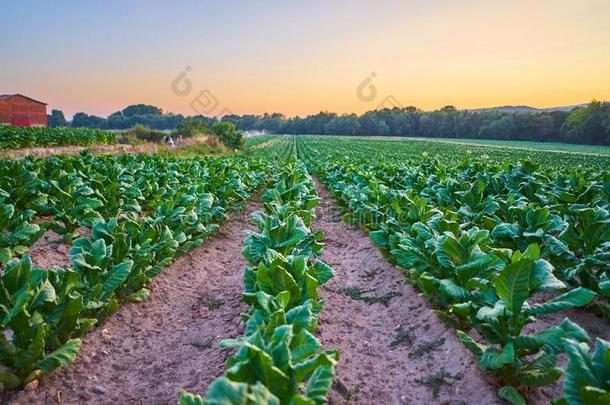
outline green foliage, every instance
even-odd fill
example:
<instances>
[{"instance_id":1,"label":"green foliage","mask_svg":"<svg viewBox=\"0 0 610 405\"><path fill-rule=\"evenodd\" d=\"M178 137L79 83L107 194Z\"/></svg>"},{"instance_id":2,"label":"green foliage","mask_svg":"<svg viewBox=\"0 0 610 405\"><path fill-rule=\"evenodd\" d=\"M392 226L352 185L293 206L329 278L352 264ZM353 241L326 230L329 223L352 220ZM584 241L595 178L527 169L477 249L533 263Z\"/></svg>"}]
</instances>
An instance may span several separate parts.
<instances>
[{"instance_id":1,"label":"green foliage","mask_svg":"<svg viewBox=\"0 0 610 405\"><path fill-rule=\"evenodd\" d=\"M387 258L404 269L410 283L439 307L435 312L442 320L458 329L458 337L477 358L480 368L496 375L506 385L498 392L501 397L515 404L523 404L528 389L555 383L563 372L557 365L558 356L567 351L561 341L567 339L581 344L589 340L583 329L567 319L557 326L530 333L524 328L539 316L588 306L598 294L610 299L610 239L608 218L610 174L605 157L567 157L582 164L577 168L565 163L563 155L505 150L480 149L471 156L464 146L388 141L380 141L316 137L272 137L251 148L276 159L286 159L294 156L304 159L344 209L343 219L365 229ZM515 162L516 158L531 156L539 165L526 160ZM352 290L350 294L356 297L361 291ZM542 301L541 293L550 297ZM415 155L429 147L429 151Z\"/></svg>"},{"instance_id":2,"label":"green foliage","mask_svg":"<svg viewBox=\"0 0 610 405\"><path fill-rule=\"evenodd\" d=\"M456 381L462 380L462 375L458 374L454 375L447 371L443 368L437 373L431 374L427 376L423 379L415 379L415 382L419 384L426 385L432 388L433 396L435 398L439 396L440 388L444 385L452 385Z\"/></svg>"},{"instance_id":3,"label":"green foliage","mask_svg":"<svg viewBox=\"0 0 610 405\"><path fill-rule=\"evenodd\" d=\"M471 140L476 139L557 142L563 142L598 145L610 145L610 102L598 102L594 100L586 106L567 111L540 111L532 110L528 107L513 107L514 110L485 109L472 111L458 110L452 106L446 106L436 111L425 112L413 107L403 107L385 108L366 112L362 115L322 112L304 117L288 118L276 113L259 116L246 115L242 116L232 115L222 118L234 123L241 130L263 130L280 134L339 135L386 136L445 138L456 138L462 140Z\"/></svg>"},{"instance_id":4,"label":"green foliage","mask_svg":"<svg viewBox=\"0 0 610 405\"><path fill-rule=\"evenodd\" d=\"M235 128L235 126L233 123L226 121L219 121L214 123L212 127L212 131L218 138L223 144L230 148L235 150L242 149L244 145L243 133Z\"/></svg>"},{"instance_id":5,"label":"green foliage","mask_svg":"<svg viewBox=\"0 0 610 405\"><path fill-rule=\"evenodd\" d=\"M35 212L31 210L26 210L16 215L14 206L10 204L3 204L0 197L0 266L6 265L10 260L14 256L25 254L30 246L34 244L40 237L44 233L45 229L31 222Z\"/></svg>"},{"instance_id":6,"label":"green foliage","mask_svg":"<svg viewBox=\"0 0 610 405\"><path fill-rule=\"evenodd\" d=\"M77 112L74 116L70 126L74 128L92 128L121 130L125 130L133 127L139 124L157 130L173 130L184 118L182 115L169 113L165 115L160 108L150 105L138 104L129 106L120 111L115 112L111 114L106 118L91 115L81 112Z\"/></svg>"},{"instance_id":7,"label":"green foliage","mask_svg":"<svg viewBox=\"0 0 610 405\"><path fill-rule=\"evenodd\" d=\"M135 105L131 105L127 107L121 111L122 115L128 117L138 115L162 115L163 111L159 108L155 106L142 104Z\"/></svg>"},{"instance_id":8,"label":"green foliage","mask_svg":"<svg viewBox=\"0 0 610 405\"><path fill-rule=\"evenodd\" d=\"M0 161L0 332L0 378L6 388L13 388L74 360L80 346L80 339L90 328L110 315L125 301L140 302L148 297L147 284L177 257L201 244L226 217L227 213L240 207L242 202L264 182L270 166L262 162L239 157L182 160L153 155L94 156L85 152L78 156ZM72 264L67 268L33 269L27 249L49 228L58 233L71 245L68 253Z\"/></svg>"},{"instance_id":9,"label":"green foliage","mask_svg":"<svg viewBox=\"0 0 610 405\"><path fill-rule=\"evenodd\" d=\"M566 376L564 384L564 400L571 405L583 405L606 404L610 404L610 343L600 339L596 339L594 352L590 354L588 344L569 339L564 342L569 360L566 372Z\"/></svg>"},{"instance_id":10,"label":"green foliage","mask_svg":"<svg viewBox=\"0 0 610 405\"><path fill-rule=\"evenodd\" d=\"M0 149L13 149L31 147L46 147L71 145L86 146L97 144L112 144L116 143L116 136L111 132L93 129L56 128L22 127L15 127L3 125L0 128Z\"/></svg>"},{"instance_id":11,"label":"green foliage","mask_svg":"<svg viewBox=\"0 0 610 405\"><path fill-rule=\"evenodd\" d=\"M63 113L61 110L53 109L50 115L47 115L47 123L48 127L54 128L61 127L67 127L68 123L65 118Z\"/></svg>"},{"instance_id":12,"label":"green foliage","mask_svg":"<svg viewBox=\"0 0 610 405\"><path fill-rule=\"evenodd\" d=\"M136 124L134 127L122 133L123 135L132 136L139 140L149 142L161 142L166 135L169 135L165 132L161 131L152 129L144 125L140 124Z\"/></svg>"},{"instance_id":13,"label":"green foliage","mask_svg":"<svg viewBox=\"0 0 610 405\"><path fill-rule=\"evenodd\" d=\"M599 144L608 144L610 141L610 122L606 119L610 111L610 103L594 101L585 107L577 109L569 115L563 125L563 130L567 142Z\"/></svg>"},{"instance_id":14,"label":"green foliage","mask_svg":"<svg viewBox=\"0 0 610 405\"><path fill-rule=\"evenodd\" d=\"M290 162L285 165L263 196L266 213L256 211L252 217L260 232L250 232L244 243L243 254L252 266L245 269L243 300L251 307L249 314L242 316L246 322L245 337L221 342L221 347L236 349L236 353L227 360L225 375L217 379L210 387L206 400L187 393L181 393L181 404L269 403L284 404L324 404L332 382L339 355L337 351L323 351L319 340L313 335L322 305L317 289L334 275L332 269L322 262L311 263L311 259L320 253L322 234L311 232L307 226L314 215L314 207L318 201L313 184L303 165Z\"/></svg>"},{"instance_id":15,"label":"green foliage","mask_svg":"<svg viewBox=\"0 0 610 405\"><path fill-rule=\"evenodd\" d=\"M209 133L209 130L205 122L195 117L187 117L178 124L176 128L175 133L184 137L191 137L197 135L201 135Z\"/></svg>"}]
</instances>

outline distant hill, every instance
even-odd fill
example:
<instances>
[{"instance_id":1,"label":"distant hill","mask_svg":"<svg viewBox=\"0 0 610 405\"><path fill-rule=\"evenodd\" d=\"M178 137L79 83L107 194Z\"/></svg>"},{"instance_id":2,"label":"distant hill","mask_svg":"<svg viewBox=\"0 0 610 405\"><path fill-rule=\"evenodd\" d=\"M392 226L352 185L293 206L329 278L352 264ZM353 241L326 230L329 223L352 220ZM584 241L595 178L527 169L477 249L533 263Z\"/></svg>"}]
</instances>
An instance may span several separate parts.
<instances>
[{"instance_id":1,"label":"distant hill","mask_svg":"<svg viewBox=\"0 0 610 405\"><path fill-rule=\"evenodd\" d=\"M527 106L505 106L485 108L475 109L469 109L465 111L476 112L496 111L507 112L524 112L537 113L559 111L571 111L577 108L586 107L589 103L583 103L583 104L568 106L564 106L545 108L538 108Z\"/></svg>"}]
</instances>

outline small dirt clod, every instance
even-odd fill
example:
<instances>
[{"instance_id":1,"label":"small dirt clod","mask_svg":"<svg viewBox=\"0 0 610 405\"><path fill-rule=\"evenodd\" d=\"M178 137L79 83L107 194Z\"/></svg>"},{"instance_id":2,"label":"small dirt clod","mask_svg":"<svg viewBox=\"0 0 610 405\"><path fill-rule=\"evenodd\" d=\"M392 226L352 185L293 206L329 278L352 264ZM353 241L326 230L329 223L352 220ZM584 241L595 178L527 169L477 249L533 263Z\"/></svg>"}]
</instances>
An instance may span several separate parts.
<instances>
[{"instance_id":1,"label":"small dirt clod","mask_svg":"<svg viewBox=\"0 0 610 405\"><path fill-rule=\"evenodd\" d=\"M103 386L99 385L95 385L97 386L94 386L93 391L94 393L99 395L103 395L107 394L108 390Z\"/></svg>"},{"instance_id":2,"label":"small dirt clod","mask_svg":"<svg viewBox=\"0 0 610 405\"><path fill-rule=\"evenodd\" d=\"M36 390L39 386L39 381L40 380L37 379L33 380L26 385L24 389L27 391L31 392Z\"/></svg>"}]
</instances>

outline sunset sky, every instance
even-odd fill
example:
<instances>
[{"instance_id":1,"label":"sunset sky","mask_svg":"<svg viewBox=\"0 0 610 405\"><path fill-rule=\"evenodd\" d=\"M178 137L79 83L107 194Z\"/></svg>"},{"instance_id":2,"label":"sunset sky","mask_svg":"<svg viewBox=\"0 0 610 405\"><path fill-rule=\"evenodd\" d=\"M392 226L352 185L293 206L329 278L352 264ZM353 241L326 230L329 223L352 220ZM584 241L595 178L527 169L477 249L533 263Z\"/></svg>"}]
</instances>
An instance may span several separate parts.
<instances>
[{"instance_id":1,"label":"sunset sky","mask_svg":"<svg viewBox=\"0 0 610 405\"><path fill-rule=\"evenodd\" d=\"M496 1L344 1L175 1L100 1L3 0L0 9L0 94L21 93L43 101L71 116L76 110L104 116L133 103L154 104L169 112L195 114L191 103L206 89L218 102L197 109L214 116L224 110L239 113L281 112L287 115L305 115L323 110L360 113L377 107L389 97L404 106L413 105L429 111L451 103L460 109L508 105L530 105L540 107L577 104L596 99L610 99L610 0ZM172 81L187 68L192 90L183 96L172 91ZM358 86L368 77L371 81L362 86L367 97L358 97ZM368 83L377 90L374 98Z\"/></svg>"}]
</instances>

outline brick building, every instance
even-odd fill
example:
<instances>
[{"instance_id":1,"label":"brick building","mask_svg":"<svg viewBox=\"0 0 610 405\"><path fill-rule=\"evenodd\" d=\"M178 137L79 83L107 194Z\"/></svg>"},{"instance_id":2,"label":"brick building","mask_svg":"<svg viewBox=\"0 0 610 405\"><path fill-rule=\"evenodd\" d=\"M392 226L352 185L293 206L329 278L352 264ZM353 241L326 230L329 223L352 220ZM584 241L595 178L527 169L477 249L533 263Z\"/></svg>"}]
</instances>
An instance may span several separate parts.
<instances>
[{"instance_id":1,"label":"brick building","mask_svg":"<svg viewBox=\"0 0 610 405\"><path fill-rule=\"evenodd\" d=\"M0 95L0 124L6 124L23 127L32 126L36 126L47 127L47 104L19 94L13 94L11 95Z\"/></svg>"}]
</instances>

